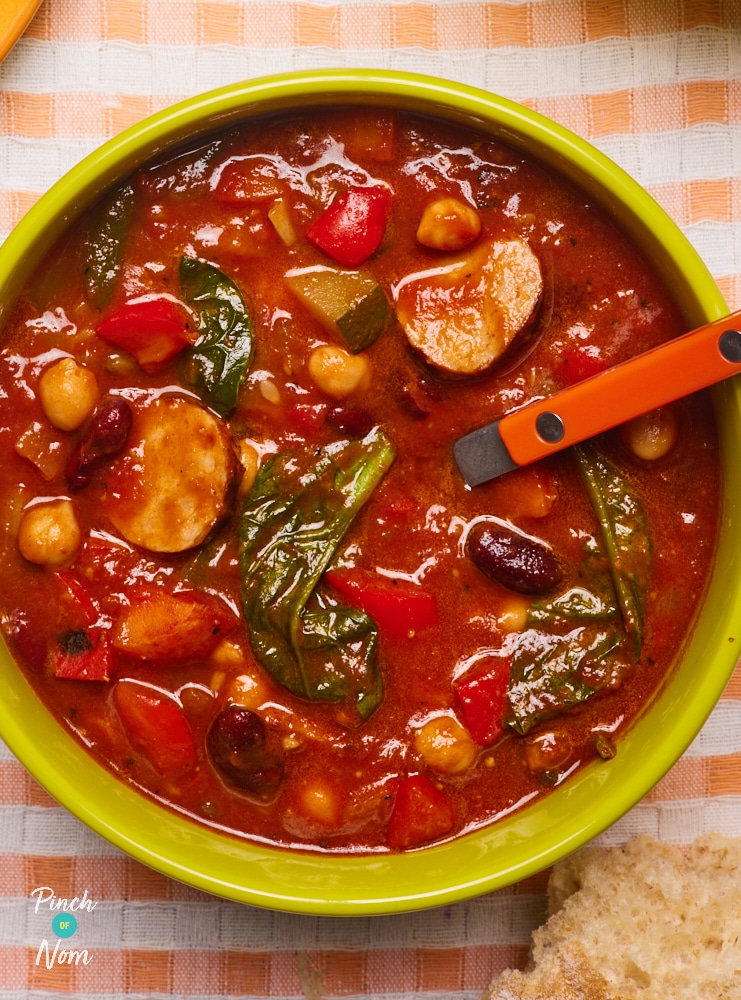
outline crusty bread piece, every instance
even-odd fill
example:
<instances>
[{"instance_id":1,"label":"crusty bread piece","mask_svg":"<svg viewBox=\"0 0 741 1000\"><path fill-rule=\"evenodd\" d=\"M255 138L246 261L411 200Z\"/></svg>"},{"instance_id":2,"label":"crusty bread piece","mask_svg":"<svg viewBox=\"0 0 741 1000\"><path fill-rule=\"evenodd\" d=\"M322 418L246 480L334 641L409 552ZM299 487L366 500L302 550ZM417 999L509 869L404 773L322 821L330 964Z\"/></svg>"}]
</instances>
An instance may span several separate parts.
<instances>
[{"instance_id":1,"label":"crusty bread piece","mask_svg":"<svg viewBox=\"0 0 741 1000\"><path fill-rule=\"evenodd\" d=\"M486 997L492 1000L739 1000L741 996L741 839L712 834L698 839L686 852L641 835L618 849L585 848L555 866L549 882L549 919L533 935L530 966L526 972L507 970L494 982Z\"/></svg>"}]
</instances>

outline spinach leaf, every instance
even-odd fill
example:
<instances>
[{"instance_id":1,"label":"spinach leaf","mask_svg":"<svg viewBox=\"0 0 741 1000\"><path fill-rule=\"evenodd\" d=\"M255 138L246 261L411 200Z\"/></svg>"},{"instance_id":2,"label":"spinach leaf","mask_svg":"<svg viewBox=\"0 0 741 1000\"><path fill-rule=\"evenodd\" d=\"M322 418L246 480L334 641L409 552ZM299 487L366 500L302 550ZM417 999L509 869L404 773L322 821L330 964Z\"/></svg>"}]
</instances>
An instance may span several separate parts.
<instances>
[{"instance_id":1,"label":"spinach leaf","mask_svg":"<svg viewBox=\"0 0 741 1000\"><path fill-rule=\"evenodd\" d=\"M254 346L252 322L242 295L234 281L218 268L204 260L183 256L179 271L181 290L185 301L194 308L200 336L189 355L186 376L210 405L222 416L230 416L236 409L240 387L252 361Z\"/></svg>"},{"instance_id":2,"label":"spinach leaf","mask_svg":"<svg viewBox=\"0 0 741 1000\"><path fill-rule=\"evenodd\" d=\"M511 669L508 697L510 712L508 723L523 736L538 722L574 707L605 688L616 686L630 667L629 661L616 655L624 638L622 630L598 628L594 626L580 626L562 635L530 629L517 636L511 659Z\"/></svg>"},{"instance_id":3,"label":"spinach leaf","mask_svg":"<svg viewBox=\"0 0 741 1000\"><path fill-rule=\"evenodd\" d=\"M588 580L551 599L533 602L528 611L528 630L510 639L509 725L523 735L542 720L571 709L601 691L619 685L639 654L643 638L645 597L650 573L650 552L642 509L626 477L605 457L597 453L589 444L574 447L585 486L601 526L602 545L594 548Z\"/></svg>"},{"instance_id":4,"label":"spinach leaf","mask_svg":"<svg viewBox=\"0 0 741 1000\"><path fill-rule=\"evenodd\" d=\"M104 309L111 297L120 273L124 243L134 208L135 194L130 184L118 190L100 205L94 215L81 247L84 289L88 300L100 310Z\"/></svg>"},{"instance_id":5,"label":"spinach leaf","mask_svg":"<svg viewBox=\"0 0 741 1000\"><path fill-rule=\"evenodd\" d=\"M639 655L643 640L645 600L649 582L651 565L651 549L641 505L626 478L611 461L585 443L574 447L582 478L597 515L625 628L634 639L636 654Z\"/></svg>"},{"instance_id":6,"label":"spinach leaf","mask_svg":"<svg viewBox=\"0 0 741 1000\"><path fill-rule=\"evenodd\" d=\"M377 667L377 649L378 629L372 618L361 610L344 606L330 606L319 610L305 611L302 617L303 660L316 688L333 692L330 700L348 703L352 711L345 719L352 725L352 715L357 713L361 721L365 721L380 702L382 695L381 677ZM338 660L343 668L338 672L337 665Z\"/></svg>"},{"instance_id":7,"label":"spinach leaf","mask_svg":"<svg viewBox=\"0 0 741 1000\"><path fill-rule=\"evenodd\" d=\"M608 621L620 613L614 598L614 594L598 594L584 587L573 587L551 600L534 602L528 609L528 624L544 623L553 624L569 620L582 621Z\"/></svg>"},{"instance_id":8,"label":"spinach leaf","mask_svg":"<svg viewBox=\"0 0 741 1000\"><path fill-rule=\"evenodd\" d=\"M368 717L380 700L381 690L376 657L376 625L366 614L349 608L329 606L316 588L347 530L394 460L396 450L380 428L374 428L364 439L337 441L308 457L305 452L281 452L263 464L239 516L240 567L243 583L242 602L255 656L271 675L293 693L311 700L348 703L361 720Z\"/></svg>"},{"instance_id":9,"label":"spinach leaf","mask_svg":"<svg viewBox=\"0 0 741 1000\"><path fill-rule=\"evenodd\" d=\"M148 170L147 186L159 196L166 194L176 200L197 196L207 193L210 187L210 182L215 162L219 158L226 155L227 143L224 138L211 141L196 149L188 149L167 160L164 164L156 165Z\"/></svg>"}]
</instances>

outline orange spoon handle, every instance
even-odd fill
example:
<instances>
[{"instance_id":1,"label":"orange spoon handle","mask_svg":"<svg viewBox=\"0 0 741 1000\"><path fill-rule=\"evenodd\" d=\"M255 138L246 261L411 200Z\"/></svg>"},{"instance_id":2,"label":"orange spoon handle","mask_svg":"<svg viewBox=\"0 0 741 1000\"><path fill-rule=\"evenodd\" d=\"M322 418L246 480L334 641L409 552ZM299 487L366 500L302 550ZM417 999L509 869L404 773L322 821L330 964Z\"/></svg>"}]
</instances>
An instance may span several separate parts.
<instances>
[{"instance_id":1,"label":"orange spoon handle","mask_svg":"<svg viewBox=\"0 0 741 1000\"><path fill-rule=\"evenodd\" d=\"M515 464L525 465L600 433L656 408L718 382L741 370L741 310L708 324L546 398L527 405L501 419L497 425L502 440Z\"/></svg>"}]
</instances>

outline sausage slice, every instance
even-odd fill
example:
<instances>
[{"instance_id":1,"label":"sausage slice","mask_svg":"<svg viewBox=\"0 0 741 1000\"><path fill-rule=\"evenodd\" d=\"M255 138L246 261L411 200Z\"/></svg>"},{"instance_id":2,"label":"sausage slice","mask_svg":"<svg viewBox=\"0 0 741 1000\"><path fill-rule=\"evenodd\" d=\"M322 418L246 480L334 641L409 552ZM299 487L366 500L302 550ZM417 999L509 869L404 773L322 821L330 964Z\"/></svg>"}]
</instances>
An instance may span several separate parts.
<instances>
[{"instance_id":1,"label":"sausage slice","mask_svg":"<svg viewBox=\"0 0 741 1000\"><path fill-rule=\"evenodd\" d=\"M543 284L541 269L537 258L524 239L490 241L448 265L410 276L399 283L396 290L396 309L398 318L412 347L443 374L455 377L474 376L484 371L502 356L514 338L530 322L542 294Z\"/></svg>"},{"instance_id":2,"label":"sausage slice","mask_svg":"<svg viewBox=\"0 0 741 1000\"><path fill-rule=\"evenodd\" d=\"M179 552L200 544L226 511L228 491L235 470L235 459L225 427L220 420L200 405L179 397L160 397L135 410L132 426L126 449L116 461L107 477L106 503L109 519L127 541L152 551L170 553Z\"/></svg>"}]
</instances>

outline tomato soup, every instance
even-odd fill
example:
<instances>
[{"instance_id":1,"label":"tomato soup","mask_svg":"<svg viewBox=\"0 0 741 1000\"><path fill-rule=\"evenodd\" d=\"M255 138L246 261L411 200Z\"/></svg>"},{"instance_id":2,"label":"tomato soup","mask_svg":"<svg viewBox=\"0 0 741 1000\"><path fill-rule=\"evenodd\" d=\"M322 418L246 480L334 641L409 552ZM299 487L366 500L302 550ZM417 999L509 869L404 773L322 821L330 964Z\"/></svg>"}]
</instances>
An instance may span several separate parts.
<instances>
[{"instance_id":1,"label":"tomato soup","mask_svg":"<svg viewBox=\"0 0 741 1000\"><path fill-rule=\"evenodd\" d=\"M554 788L588 763L620 754L621 736L663 683L685 640L711 570L719 506L719 466L712 408L701 393L551 458L470 489L454 464L453 447L460 436L685 331L671 295L601 209L556 173L491 138L417 115L336 108L303 116L269 116L137 171L63 238L22 293L5 327L0 360L0 508L3 526L0 607L7 644L50 713L116 778L197 821L255 841L314 851L367 852L415 850L497 821Z\"/></svg>"}]
</instances>

